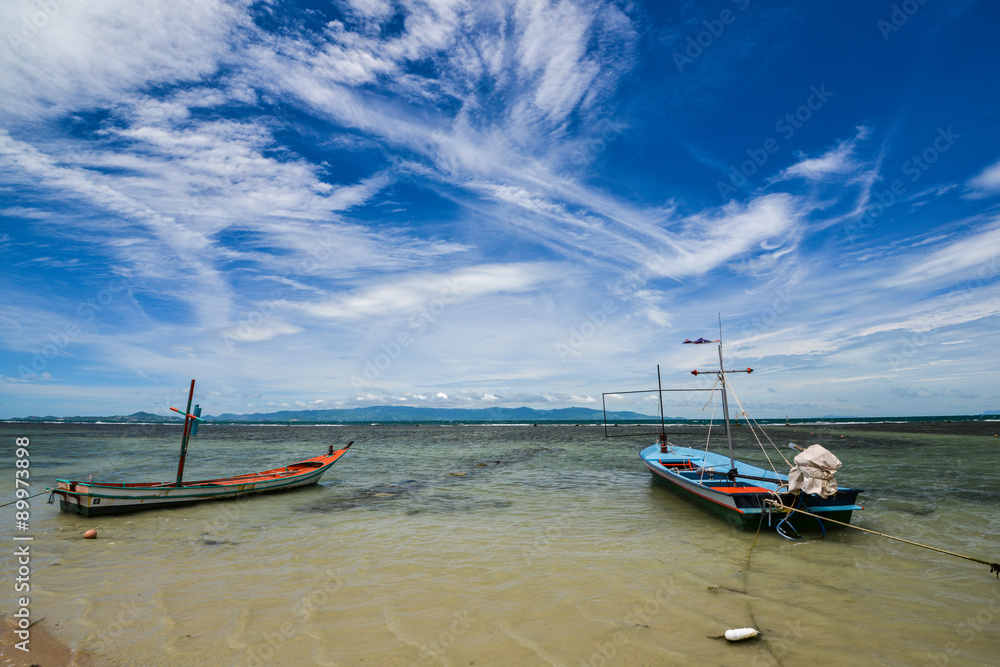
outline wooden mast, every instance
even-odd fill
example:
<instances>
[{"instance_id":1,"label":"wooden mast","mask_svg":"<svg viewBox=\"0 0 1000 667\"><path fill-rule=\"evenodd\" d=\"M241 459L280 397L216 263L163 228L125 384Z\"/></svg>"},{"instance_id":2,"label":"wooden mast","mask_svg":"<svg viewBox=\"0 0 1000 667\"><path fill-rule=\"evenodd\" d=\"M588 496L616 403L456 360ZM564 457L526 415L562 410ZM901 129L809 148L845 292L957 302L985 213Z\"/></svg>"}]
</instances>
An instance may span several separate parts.
<instances>
[{"instance_id":1,"label":"wooden mast","mask_svg":"<svg viewBox=\"0 0 1000 667\"><path fill-rule=\"evenodd\" d=\"M190 387L189 396L185 413L185 420L178 468L175 486L181 486L182 482L186 452L190 435L191 425L194 421L191 414L191 410L195 385L195 380L192 379Z\"/></svg>"},{"instance_id":2,"label":"wooden mast","mask_svg":"<svg viewBox=\"0 0 1000 667\"><path fill-rule=\"evenodd\" d=\"M659 395L658 393L661 422L661 433L662 443L666 442L665 434L664 415L664 410L662 396L662 384L659 363L657 366L658 383Z\"/></svg>"},{"instance_id":3,"label":"wooden mast","mask_svg":"<svg viewBox=\"0 0 1000 667\"><path fill-rule=\"evenodd\" d=\"M731 433L730 419L729 415L725 374L723 363L721 332L718 346L720 369L718 374L721 384L722 405L724 413L725 427L729 449L731 465L731 471L736 470Z\"/></svg>"}]
</instances>

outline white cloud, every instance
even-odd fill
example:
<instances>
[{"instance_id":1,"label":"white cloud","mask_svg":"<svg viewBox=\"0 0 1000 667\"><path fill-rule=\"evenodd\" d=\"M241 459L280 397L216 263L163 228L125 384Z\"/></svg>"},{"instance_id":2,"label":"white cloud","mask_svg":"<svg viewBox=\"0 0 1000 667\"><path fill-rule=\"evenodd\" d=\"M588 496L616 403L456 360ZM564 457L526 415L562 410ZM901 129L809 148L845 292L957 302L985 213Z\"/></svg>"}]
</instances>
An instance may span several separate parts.
<instances>
[{"instance_id":1,"label":"white cloud","mask_svg":"<svg viewBox=\"0 0 1000 667\"><path fill-rule=\"evenodd\" d=\"M662 245L651 247L656 252L650 256L646 265L654 274L677 278L702 275L737 257L750 253L769 253L777 248L767 243L779 238L784 243L793 243L798 235L797 226L805 212L802 202L787 194L771 194L754 199L744 204L731 202L716 210L694 215L680 221L681 230L675 234L665 233L658 239Z\"/></svg>"},{"instance_id":2,"label":"white cloud","mask_svg":"<svg viewBox=\"0 0 1000 667\"><path fill-rule=\"evenodd\" d=\"M960 274L979 267L979 278L998 275L1000 256L1000 220L995 220L991 228L962 238L920 257L913 258L896 275L885 278L882 282L884 286L906 286L924 282L931 282L953 274Z\"/></svg>"},{"instance_id":3,"label":"white cloud","mask_svg":"<svg viewBox=\"0 0 1000 667\"><path fill-rule=\"evenodd\" d=\"M538 77L531 103L549 122L561 122L579 103L599 73L597 62L588 61L586 42L595 15L581 6L564 0L554 3L544 0L521 0L515 12L515 17L523 28L517 54L522 74L531 77Z\"/></svg>"},{"instance_id":4,"label":"white cloud","mask_svg":"<svg viewBox=\"0 0 1000 667\"><path fill-rule=\"evenodd\" d=\"M362 16L371 17L383 18L391 14L392 8L392 3L388 0L349 0L349 4L354 11Z\"/></svg>"},{"instance_id":5,"label":"white cloud","mask_svg":"<svg viewBox=\"0 0 1000 667\"><path fill-rule=\"evenodd\" d=\"M301 332L302 328L288 323L272 319L263 319L259 324L255 319L253 325L248 321L222 332L224 338L238 342L258 342L270 340L282 335L295 334Z\"/></svg>"},{"instance_id":6,"label":"white cloud","mask_svg":"<svg viewBox=\"0 0 1000 667\"><path fill-rule=\"evenodd\" d=\"M969 187L973 190L973 195L979 197L983 197L1000 193L1000 160L986 168L975 177L968 182Z\"/></svg>"},{"instance_id":7,"label":"white cloud","mask_svg":"<svg viewBox=\"0 0 1000 667\"><path fill-rule=\"evenodd\" d=\"M891 331L904 331L923 334L943 328L973 322L1000 314L1000 298L984 299L980 298L963 300L960 294L957 299L946 297L939 298L911 307L920 311L901 320L886 321L864 327L855 334L859 336L866 336Z\"/></svg>"},{"instance_id":8,"label":"white cloud","mask_svg":"<svg viewBox=\"0 0 1000 667\"><path fill-rule=\"evenodd\" d=\"M179 0L139 3L123 0L105 0L92 2L0 3L0 24L11 28L5 30L8 48L0 49L0 90L18 92L0 97L0 110L10 117L26 120L57 116L71 109L87 109L113 104L123 95L149 85L198 80L215 71L220 62L229 59L251 25L243 3L218 0Z\"/></svg>"},{"instance_id":9,"label":"white cloud","mask_svg":"<svg viewBox=\"0 0 1000 667\"><path fill-rule=\"evenodd\" d=\"M879 247L874 229L862 252L827 262L817 232L868 206L884 176L879 168L888 147L872 159L861 152L867 129L816 154L804 154L747 200L719 206L681 197L687 181L625 184L628 174L598 174L603 162L618 164L635 138L681 131L667 112L648 125L631 85L619 107L613 95L645 48L649 20L638 6L594 0L399 0L344 0L341 19L324 25L281 13L278 4L192 0L62 2L46 28L0 56L0 112L8 122L0 135L0 196L13 195L2 213L24 227L0 238L22 271L48 283L5 296L4 350L31 357L52 332L79 325L81 332L41 373L57 383L106 369L161 380L189 362L235 386L253 386L263 378L292 378L271 402L335 401L355 391L370 400L434 404L589 403L602 387L581 387L581 378L633 377L635 365L662 354L677 363L681 354L663 350L664 335L702 335L720 310L741 331L731 336L738 354L849 368L821 371L830 384L859 375L857 362L884 369L884 356L917 333L947 330L946 338L979 346L1000 305L988 292L1000 243L1000 220L958 237L946 226ZM92 285L73 289L76 275L98 280L90 265L122 277L127 287L94 322L81 323L72 313ZM343 382L402 333L411 340L369 390ZM966 183L975 197L1000 192L999 162ZM933 203L958 185L935 185L936 170L906 202ZM0 4L0 21L16 30L25 8L48 5L27 1ZM434 325L416 329L415 315L444 308ZM592 315L609 298L615 314L596 325ZM726 54L721 41L699 68ZM555 351L574 340L570 364ZM634 71L643 86L655 64ZM470 358L477 360L476 380L467 379ZM271 12L270 21L252 21L254 12Z\"/></svg>"},{"instance_id":10,"label":"white cloud","mask_svg":"<svg viewBox=\"0 0 1000 667\"><path fill-rule=\"evenodd\" d=\"M473 300L493 294L525 292L560 278L554 265L519 263L482 265L458 269L446 274L415 274L394 276L391 280L322 302L311 303L283 304L306 312L317 317L349 320L375 316L397 316L410 315L429 309L445 309L451 304Z\"/></svg>"},{"instance_id":11,"label":"white cloud","mask_svg":"<svg viewBox=\"0 0 1000 667\"><path fill-rule=\"evenodd\" d=\"M854 159L855 150L858 144L869 136L870 130L866 127L860 127L855 137L850 140L840 142L836 147L817 157L805 158L785 169L774 178L775 182L800 178L810 181L825 181L831 177L854 172L859 166Z\"/></svg>"}]
</instances>

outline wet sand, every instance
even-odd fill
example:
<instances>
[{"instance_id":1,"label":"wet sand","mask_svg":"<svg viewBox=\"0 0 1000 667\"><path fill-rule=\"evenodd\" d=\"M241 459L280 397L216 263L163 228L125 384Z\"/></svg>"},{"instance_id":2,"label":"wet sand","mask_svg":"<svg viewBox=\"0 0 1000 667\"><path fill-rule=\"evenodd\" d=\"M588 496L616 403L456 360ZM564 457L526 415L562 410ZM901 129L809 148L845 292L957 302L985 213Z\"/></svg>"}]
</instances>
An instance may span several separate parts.
<instances>
[{"instance_id":1,"label":"wet sand","mask_svg":"<svg viewBox=\"0 0 1000 667\"><path fill-rule=\"evenodd\" d=\"M0 638L0 662L6 667L90 667L94 664L86 653L75 651L66 644L55 637L45 625L44 618L30 626L29 651L25 652L15 647L15 644L23 641L15 633L17 626L17 620L7 615L0 615L0 626L2 626L2 638Z\"/></svg>"}]
</instances>

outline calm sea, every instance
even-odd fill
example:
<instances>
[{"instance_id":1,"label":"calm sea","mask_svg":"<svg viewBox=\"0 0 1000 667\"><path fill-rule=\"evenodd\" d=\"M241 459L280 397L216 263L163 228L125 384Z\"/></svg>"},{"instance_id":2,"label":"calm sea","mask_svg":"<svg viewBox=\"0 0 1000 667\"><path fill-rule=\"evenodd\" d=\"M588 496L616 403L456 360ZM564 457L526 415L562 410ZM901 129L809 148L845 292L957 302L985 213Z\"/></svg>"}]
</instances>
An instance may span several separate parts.
<instances>
[{"instance_id":1,"label":"calm sea","mask_svg":"<svg viewBox=\"0 0 1000 667\"><path fill-rule=\"evenodd\" d=\"M985 566L847 529L795 543L768 532L743 532L654 484L636 453L653 438L605 439L600 425L204 426L189 448L185 479L200 479L263 469L308 458L354 439L355 445L317 486L287 493L91 520L64 512L37 496L30 509L32 618L100 665L864 665L959 665L1000 663L1000 584ZM843 461L839 483L866 489L855 524L990 561L999 561L1000 423L982 421L957 424L796 424L768 429L777 445L822 443ZM168 481L175 476L180 427L164 425L5 424L0 424L6 455L0 482L3 502L14 498L14 437L30 437L32 493L52 485L56 477L119 481ZM3 611L14 610L15 558L9 545L4 557ZM668 426L672 442L695 447L705 444L704 426ZM759 628L763 640L731 645L718 638L727 628ZM763 462L744 429L737 429L738 459ZM0 521L14 528L13 507L6 507ZM97 540L81 539L89 527L100 532Z\"/></svg>"}]
</instances>

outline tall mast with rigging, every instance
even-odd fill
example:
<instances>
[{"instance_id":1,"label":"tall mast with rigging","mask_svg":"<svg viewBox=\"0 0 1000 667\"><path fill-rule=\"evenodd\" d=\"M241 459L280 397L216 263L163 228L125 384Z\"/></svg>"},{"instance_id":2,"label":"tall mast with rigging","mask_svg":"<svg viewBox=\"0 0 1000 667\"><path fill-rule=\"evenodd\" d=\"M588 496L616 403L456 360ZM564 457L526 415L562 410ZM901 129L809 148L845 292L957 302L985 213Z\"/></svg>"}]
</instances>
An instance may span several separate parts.
<instances>
[{"instance_id":1,"label":"tall mast with rigging","mask_svg":"<svg viewBox=\"0 0 1000 667\"><path fill-rule=\"evenodd\" d=\"M730 476L735 475L736 469L731 432L730 419L728 409L728 402L726 377L726 373L744 372L749 373L753 372L753 368L748 368L741 370L734 370L726 371L724 368L724 362L722 348L722 340L721 313L720 316L720 339L711 341L700 338L694 341L686 340L685 343L701 344L714 342L718 344L719 364L719 371L703 371L695 370L691 373L696 376L700 374L715 373L721 385L720 391L721 393L724 416L726 433L729 449L731 467L729 472Z\"/></svg>"},{"instance_id":2,"label":"tall mast with rigging","mask_svg":"<svg viewBox=\"0 0 1000 667\"><path fill-rule=\"evenodd\" d=\"M729 449L731 466L730 469L732 471L736 469L735 463L731 433L730 419L728 409L727 389L723 361L721 331L720 329L720 338L718 342L719 362L719 368L718 377L721 383L721 393L726 433Z\"/></svg>"}]
</instances>

